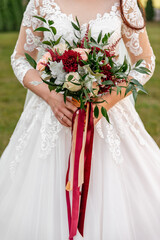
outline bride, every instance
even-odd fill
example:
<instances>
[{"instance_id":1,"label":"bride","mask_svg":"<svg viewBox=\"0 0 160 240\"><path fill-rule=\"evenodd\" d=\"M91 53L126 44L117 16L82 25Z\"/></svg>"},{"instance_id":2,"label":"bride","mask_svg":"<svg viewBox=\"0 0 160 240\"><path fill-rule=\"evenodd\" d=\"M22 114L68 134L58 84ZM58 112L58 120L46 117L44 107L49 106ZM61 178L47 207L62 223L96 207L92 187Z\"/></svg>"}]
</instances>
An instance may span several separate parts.
<instances>
[{"instance_id":1,"label":"bride","mask_svg":"<svg viewBox=\"0 0 160 240\"><path fill-rule=\"evenodd\" d=\"M77 16L81 24L82 38L89 23L93 37L97 38L98 34L101 30L105 33L114 32L110 39L110 44L115 44L118 39L122 38L116 48L116 55L119 55L119 62L123 58L126 47L132 66L140 59L144 59L143 66L147 67L153 75L155 64L155 58L150 45L143 19L136 0L80 0L30 0L24 15L19 36L11 61L13 69L17 78L24 87L30 90L30 95L18 123L7 147L2 155L0 162L0 240L67 240L69 235L65 191L65 180L71 141L71 123L73 114L77 109L68 98L64 104L62 94L49 91L47 85L43 84L36 86L32 85L30 81L41 81L38 71L31 67L25 58L25 52L29 53L33 58L37 59L37 42L49 37L47 32L41 33L33 31L38 27L42 26L42 22L32 16L38 15L47 19L52 19L57 29L57 38L61 35L71 43L75 37L71 23ZM95 129L93 147L91 175L87 204L83 238L78 231L73 240L160 240L160 153L159 148L145 129L132 103L130 96L116 95L113 91L111 95L106 94L105 98L108 103L104 105L107 108L111 123L110 125L101 115L94 123ZM143 86L151 76L140 74L131 69L129 78L137 78Z\"/></svg>"}]
</instances>

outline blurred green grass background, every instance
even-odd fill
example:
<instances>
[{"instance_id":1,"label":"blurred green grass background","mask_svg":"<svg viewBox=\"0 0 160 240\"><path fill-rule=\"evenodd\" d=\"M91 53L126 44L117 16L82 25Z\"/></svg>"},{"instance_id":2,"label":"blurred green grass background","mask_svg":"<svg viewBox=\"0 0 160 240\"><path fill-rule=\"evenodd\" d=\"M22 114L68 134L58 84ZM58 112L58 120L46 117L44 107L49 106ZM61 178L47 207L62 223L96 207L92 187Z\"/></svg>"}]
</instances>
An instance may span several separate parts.
<instances>
[{"instance_id":1,"label":"blurred green grass background","mask_svg":"<svg viewBox=\"0 0 160 240\"><path fill-rule=\"evenodd\" d=\"M22 111L26 94L26 90L20 85L18 81L15 77L13 73L12 69L10 65L10 57L13 51L18 35L18 33L0 33L0 156L7 145ZM157 143L160 147L160 53L160 23L148 23L147 28L148 32L150 41L156 56L156 70L152 78L145 86L145 89L149 92L148 96L144 94L139 94L138 99L136 104L136 108L147 130Z\"/></svg>"}]
</instances>

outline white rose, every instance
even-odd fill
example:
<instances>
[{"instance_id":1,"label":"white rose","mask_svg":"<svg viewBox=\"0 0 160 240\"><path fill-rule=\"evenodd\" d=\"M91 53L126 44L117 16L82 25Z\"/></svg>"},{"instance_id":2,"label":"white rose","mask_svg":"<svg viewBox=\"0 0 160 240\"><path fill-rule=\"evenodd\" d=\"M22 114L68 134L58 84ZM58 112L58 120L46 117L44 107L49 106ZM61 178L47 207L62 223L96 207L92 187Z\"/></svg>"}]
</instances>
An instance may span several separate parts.
<instances>
[{"instance_id":1,"label":"white rose","mask_svg":"<svg viewBox=\"0 0 160 240\"><path fill-rule=\"evenodd\" d=\"M64 50L68 50L68 45L65 43L60 43L56 45L55 45L53 49L53 51L56 50L61 54L62 54L66 51Z\"/></svg>"},{"instance_id":2,"label":"white rose","mask_svg":"<svg viewBox=\"0 0 160 240\"><path fill-rule=\"evenodd\" d=\"M65 83L63 84L63 88L67 88L68 90L73 91L75 92L80 90L82 87L81 85L75 85L78 84L80 84L79 79L80 79L80 75L76 72L72 72L68 73L65 77ZM72 76L74 77L70 80L68 80L69 75L70 76ZM77 83L75 84L73 83Z\"/></svg>"}]
</instances>

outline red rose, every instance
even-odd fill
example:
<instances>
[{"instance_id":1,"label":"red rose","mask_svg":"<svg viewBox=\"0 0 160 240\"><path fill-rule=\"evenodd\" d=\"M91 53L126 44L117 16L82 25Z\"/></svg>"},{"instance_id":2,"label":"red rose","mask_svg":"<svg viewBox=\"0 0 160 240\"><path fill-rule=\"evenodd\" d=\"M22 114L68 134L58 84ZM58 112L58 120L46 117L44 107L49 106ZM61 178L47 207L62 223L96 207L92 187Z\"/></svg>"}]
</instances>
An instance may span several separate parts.
<instances>
[{"instance_id":1,"label":"red rose","mask_svg":"<svg viewBox=\"0 0 160 240\"><path fill-rule=\"evenodd\" d=\"M63 69L67 72L77 72L78 70L78 65L82 59L79 53L76 52L72 50L68 50L67 52L66 50L62 56L62 61L64 66Z\"/></svg>"}]
</instances>

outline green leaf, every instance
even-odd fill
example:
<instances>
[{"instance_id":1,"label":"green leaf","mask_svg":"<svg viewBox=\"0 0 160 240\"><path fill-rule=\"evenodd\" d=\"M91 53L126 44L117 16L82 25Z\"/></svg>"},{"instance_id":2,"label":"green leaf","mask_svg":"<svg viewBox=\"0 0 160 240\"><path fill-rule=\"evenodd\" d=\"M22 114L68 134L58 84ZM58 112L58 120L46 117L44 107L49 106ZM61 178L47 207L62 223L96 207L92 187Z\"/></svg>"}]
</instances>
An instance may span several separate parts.
<instances>
[{"instance_id":1,"label":"green leaf","mask_svg":"<svg viewBox=\"0 0 160 240\"><path fill-rule=\"evenodd\" d=\"M43 82L50 86L58 87L57 86L57 85L49 81L47 81L43 79L42 80Z\"/></svg>"},{"instance_id":2,"label":"green leaf","mask_svg":"<svg viewBox=\"0 0 160 240\"><path fill-rule=\"evenodd\" d=\"M50 91L55 90L56 87L54 86L49 85L48 87Z\"/></svg>"},{"instance_id":3,"label":"green leaf","mask_svg":"<svg viewBox=\"0 0 160 240\"><path fill-rule=\"evenodd\" d=\"M40 28L36 28L34 31L34 32L39 31L45 32L46 31L50 32L51 31L47 28L43 27L38 27Z\"/></svg>"},{"instance_id":4,"label":"green leaf","mask_svg":"<svg viewBox=\"0 0 160 240\"><path fill-rule=\"evenodd\" d=\"M57 32L56 28L51 26L50 28L52 31L55 36Z\"/></svg>"},{"instance_id":5,"label":"green leaf","mask_svg":"<svg viewBox=\"0 0 160 240\"><path fill-rule=\"evenodd\" d=\"M133 70L135 70L140 73L149 75L150 74L150 70L144 67L140 67L138 68L133 68Z\"/></svg>"},{"instance_id":6,"label":"green leaf","mask_svg":"<svg viewBox=\"0 0 160 240\"><path fill-rule=\"evenodd\" d=\"M140 87L142 86L138 86L138 90L142 91L143 93L148 94L148 92L142 87L144 86Z\"/></svg>"},{"instance_id":7,"label":"green leaf","mask_svg":"<svg viewBox=\"0 0 160 240\"><path fill-rule=\"evenodd\" d=\"M125 95L125 96L131 91L132 91L133 86L131 84L126 88Z\"/></svg>"},{"instance_id":8,"label":"green leaf","mask_svg":"<svg viewBox=\"0 0 160 240\"><path fill-rule=\"evenodd\" d=\"M84 41L84 48L88 48L88 44L86 38Z\"/></svg>"},{"instance_id":9,"label":"green leaf","mask_svg":"<svg viewBox=\"0 0 160 240\"><path fill-rule=\"evenodd\" d=\"M71 23L75 30L80 31L80 27L78 27L75 23L71 22Z\"/></svg>"},{"instance_id":10,"label":"green leaf","mask_svg":"<svg viewBox=\"0 0 160 240\"><path fill-rule=\"evenodd\" d=\"M98 118L99 114L99 109L97 105L96 105L94 109L94 114L95 118Z\"/></svg>"},{"instance_id":11,"label":"green leaf","mask_svg":"<svg viewBox=\"0 0 160 240\"><path fill-rule=\"evenodd\" d=\"M110 122L109 117L106 109L102 106L101 108L101 112L102 114L106 119L110 124Z\"/></svg>"},{"instance_id":12,"label":"green leaf","mask_svg":"<svg viewBox=\"0 0 160 240\"><path fill-rule=\"evenodd\" d=\"M90 41L91 37L91 29L89 29L88 34L88 38Z\"/></svg>"},{"instance_id":13,"label":"green leaf","mask_svg":"<svg viewBox=\"0 0 160 240\"><path fill-rule=\"evenodd\" d=\"M80 28L80 24L78 19L76 15L76 21L79 28Z\"/></svg>"},{"instance_id":14,"label":"green leaf","mask_svg":"<svg viewBox=\"0 0 160 240\"><path fill-rule=\"evenodd\" d=\"M100 49L103 50L103 49L100 45L96 43L92 43L91 45Z\"/></svg>"},{"instance_id":15,"label":"green leaf","mask_svg":"<svg viewBox=\"0 0 160 240\"><path fill-rule=\"evenodd\" d=\"M119 86L117 86L117 96L120 92L121 95L121 87Z\"/></svg>"},{"instance_id":16,"label":"green leaf","mask_svg":"<svg viewBox=\"0 0 160 240\"><path fill-rule=\"evenodd\" d=\"M98 37L97 42L100 43L102 36L102 29L101 32L100 32Z\"/></svg>"},{"instance_id":17,"label":"green leaf","mask_svg":"<svg viewBox=\"0 0 160 240\"><path fill-rule=\"evenodd\" d=\"M87 100L89 99L89 97L87 92L85 88L83 88L84 93Z\"/></svg>"},{"instance_id":18,"label":"green leaf","mask_svg":"<svg viewBox=\"0 0 160 240\"><path fill-rule=\"evenodd\" d=\"M42 43L50 46L52 45L51 42L47 41L43 41Z\"/></svg>"},{"instance_id":19,"label":"green leaf","mask_svg":"<svg viewBox=\"0 0 160 240\"><path fill-rule=\"evenodd\" d=\"M64 101L66 104L67 93L68 95L68 91L67 89L64 93Z\"/></svg>"},{"instance_id":20,"label":"green leaf","mask_svg":"<svg viewBox=\"0 0 160 240\"><path fill-rule=\"evenodd\" d=\"M50 20L48 20L48 23L50 26L54 24L54 21Z\"/></svg>"},{"instance_id":21,"label":"green leaf","mask_svg":"<svg viewBox=\"0 0 160 240\"><path fill-rule=\"evenodd\" d=\"M46 20L44 18L37 16L33 16L33 17L38 19L46 23Z\"/></svg>"},{"instance_id":22,"label":"green leaf","mask_svg":"<svg viewBox=\"0 0 160 240\"><path fill-rule=\"evenodd\" d=\"M137 67L145 60L141 59L138 61L137 62L135 65L135 67Z\"/></svg>"},{"instance_id":23,"label":"green leaf","mask_svg":"<svg viewBox=\"0 0 160 240\"><path fill-rule=\"evenodd\" d=\"M111 85L115 85L114 84L111 80L107 80L107 81L102 82L102 84L107 86Z\"/></svg>"},{"instance_id":24,"label":"green leaf","mask_svg":"<svg viewBox=\"0 0 160 240\"><path fill-rule=\"evenodd\" d=\"M102 39L102 43L105 44L108 42L108 35L106 33Z\"/></svg>"},{"instance_id":25,"label":"green leaf","mask_svg":"<svg viewBox=\"0 0 160 240\"><path fill-rule=\"evenodd\" d=\"M74 32L75 37L80 40L81 38L77 36L78 35Z\"/></svg>"},{"instance_id":26,"label":"green leaf","mask_svg":"<svg viewBox=\"0 0 160 240\"><path fill-rule=\"evenodd\" d=\"M34 69L36 69L37 63L36 62L29 54L25 53L25 55L27 60Z\"/></svg>"},{"instance_id":27,"label":"green leaf","mask_svg":"<svg viewBox=\"0 0 160 240\"><path fill-rule=\"evenodd\" d=\"M77 43L73 40L73 44L76 48L77 47Z\"/></svg>"},{"instance_id":28,"label":"green leaf","mask_svg":"<svg viewBox=\"0 0 160 240\"><path fill-rule=\"evenodd\" d=\"M74 76L73 75L69 75L68 77L68 81L71 81L72 80Z\"/></svg>"},{"instance_id":29,"label":"green leaf","mask_svg":"<svg viewBox=\"0 0 160 240\"><path fill-rule=\"evenodd\" d=\"M61 35L55 42L55 45L59 44L60 41L62 37Z\"/></svg>"},{"instance_id":30,"label":"green leaf","mask_svg":"<svg viewBox=\"0 0 160 240\"><path fill-rule=\"evenodd\" d=\"M137 98L138 92L136 90L136 88L134 88L133 91L133 96L135 103Z\"/></svg>"},{"instance_id":31,"label":"green leaf","mask_svg":"<svg viewBox=\"0 0 160 240\"><path fill-rule=\"evenodd\" d=\"M90 37L90 41L96 44L97 44L96 40L92 37Z\"/></svg>"},{"instance_id":32,"label":"green leaf","mask_svg":"<svg viewBox=\"0 0 160 240\"><path fill-rule=\"evenodd\" d=\"M129 81L139 87L142 87L143 89L143 86L139 81L135 79L132 79Z\"/></svg>"}]
</instances>

